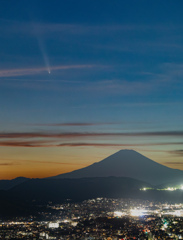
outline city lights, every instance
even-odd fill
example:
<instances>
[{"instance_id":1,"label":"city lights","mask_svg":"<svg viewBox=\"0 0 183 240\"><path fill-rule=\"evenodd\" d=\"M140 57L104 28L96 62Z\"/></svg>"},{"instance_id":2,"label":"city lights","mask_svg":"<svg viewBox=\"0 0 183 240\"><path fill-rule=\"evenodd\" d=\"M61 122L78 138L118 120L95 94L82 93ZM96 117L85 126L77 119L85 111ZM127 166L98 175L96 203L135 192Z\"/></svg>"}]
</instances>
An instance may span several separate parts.
<instances>
[{"instance_id":1,"label":"city lights","mask_svg":"<svg viewBox=\"0 0 183 240\"><path fill-rule=\"evenodd\" d=\"M183 233L182 229L183 221L183 203L176 204L160 203L148 201L129 199L98 198L94 199L90 199L79 203L72 203L68 202L64 203L56 204L50 202L46 207L46 211L40 211L39 220L41 216L42 221L38 220L35 216L31 216L31 219L22 217L16 219L16 221L10 220L0 222L0 233L1 239L48 239L63 240L68 239L72 240L79 239L99 239L103 240L108 239L163 239L183 239Z\"/></svg>"},{"instance_id":2,"label":"city lights","mask_svg":"<svg viewBox=\"0 0 183 240\"><path fill-rule=\"evenodd\" d=\"M137 217L145 215L144 214L144 209L132 209L130 210L131 216L137 216Z\"/></svg>"}]
</instances>

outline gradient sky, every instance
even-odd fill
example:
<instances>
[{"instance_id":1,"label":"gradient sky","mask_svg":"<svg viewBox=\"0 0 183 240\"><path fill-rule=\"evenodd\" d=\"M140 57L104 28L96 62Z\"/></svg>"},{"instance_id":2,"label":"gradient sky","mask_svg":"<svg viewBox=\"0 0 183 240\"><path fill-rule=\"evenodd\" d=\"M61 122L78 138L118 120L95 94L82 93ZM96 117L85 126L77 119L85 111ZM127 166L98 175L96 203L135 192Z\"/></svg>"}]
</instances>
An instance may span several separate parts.
<instances>
[{"instance_id":1,"label":"gradient sky","mask_svg":"<svg viewBox=\"0 0 183 240\"><path fill-rule=\"evenodd\" d=\"M183 1L177 0L146 1L100 0L33 0L29 1L21 0L2 0L0 10L0 126L0 179L11 179L19 176L32 177L44 177L56 175L83 167L98 161L121 149L133 149L158 162L172 168L183 169L183 13Z\"/></svg>"}]
</instances>

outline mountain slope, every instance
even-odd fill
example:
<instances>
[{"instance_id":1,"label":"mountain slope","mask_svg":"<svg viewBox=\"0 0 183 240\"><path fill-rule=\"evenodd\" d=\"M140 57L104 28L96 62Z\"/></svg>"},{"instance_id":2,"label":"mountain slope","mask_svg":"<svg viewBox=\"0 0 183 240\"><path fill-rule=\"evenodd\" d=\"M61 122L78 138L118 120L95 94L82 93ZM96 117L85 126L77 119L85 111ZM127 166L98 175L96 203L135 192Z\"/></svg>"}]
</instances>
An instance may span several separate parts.
<instances>
[{"instance_id":1,"label":"mountain slope","mask_svg":"<svg viewBox=\"0 0 183 240\"><path fill-rule=\"evenodd\" d=\"M120 178L116 177L101 177L97 178L90 178L68 179L31 179L16 186L8 190L8 194L18 200L26 202L46 202L50 201L57 202L61 202L67 199L71 199L74 201L79 201L84 200L89 198L106 197L112 197L116 198L121 197L137 197L140 193L139 189L145 187L151 187L150 185L144 182L129 178L121 177Z\"/></svg>"},{"instance_id":2,"label":"mountain slope","mask_svg":"<svg viewBox=\"0 0 183 240\"><path fill-rule=\"evenodd\" d=\"M87 167L67 173L51 177L56 179L63 178L74 178L97 177L106 177L110 176L121 177L128 177L136 179L147 182L154 185L162 184L167 182L174 181L178 181L183 180L183 171L169 168L158 163L146 157L135 151L131 150L122 150L112 155L97 163L95 163Z\"/></svg>"},{"instance_id":3,"label":"mountain slope","mask_svg":"<svg viewBox=\"0 0 183 240\"><path fill-rule=\"evenodd\" d=\"M15 186L28 180L30 179L23 177L17 177L17 178L10 180L0 180L0 190L7 190Z\"/></svg>"}]
</instances>

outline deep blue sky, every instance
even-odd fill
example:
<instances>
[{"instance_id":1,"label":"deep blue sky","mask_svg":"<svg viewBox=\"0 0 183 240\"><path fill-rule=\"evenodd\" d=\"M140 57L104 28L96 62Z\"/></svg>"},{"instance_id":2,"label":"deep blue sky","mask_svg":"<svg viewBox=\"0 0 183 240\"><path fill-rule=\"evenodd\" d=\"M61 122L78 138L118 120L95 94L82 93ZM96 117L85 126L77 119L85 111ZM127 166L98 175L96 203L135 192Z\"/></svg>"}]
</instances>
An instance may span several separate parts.
<instances>
[{"instance_id":1,"label":"deep blue sky","mask_svg":"<svg viewBox=\"0 0 183 240\"><path fill-rule=\"evenodd\" d=\"M0 100L1 104L0 119L0 146L1 154L2 178L11 178L21 175L38 177L54 175L84 166L100 160L118 150L125 148L132 148L161 163L171 167L183 169L182 155L183 133L183 79L183 1L102 1L76 0L54 1L22 1L5 0L1 2L0 15Z\"/></svg>"}]
</instances>

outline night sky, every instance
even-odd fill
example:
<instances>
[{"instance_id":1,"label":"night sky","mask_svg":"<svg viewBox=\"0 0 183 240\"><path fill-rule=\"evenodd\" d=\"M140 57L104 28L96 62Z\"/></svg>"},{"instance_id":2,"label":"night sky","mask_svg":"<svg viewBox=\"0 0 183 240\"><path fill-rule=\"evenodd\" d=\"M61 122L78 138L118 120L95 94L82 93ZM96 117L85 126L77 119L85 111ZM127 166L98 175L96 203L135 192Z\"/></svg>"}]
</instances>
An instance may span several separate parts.
<instances>
[{"instance_id":1,"label":"night sky","mask_svg":"<svg viewBox=\"0 0 183 240\"><path fill-rule=\"evenodd\" d=\"M30 177L48 177L81 168L101 160L121 149L133 149L150 158L166 166L183 170L183 13L183 1L177 0L155 0L151 1L133 0L37 0L28 1L24 0L1 0L0 7L0 179L11 179L19 176Z\"/></svg>"}]
</instances>

